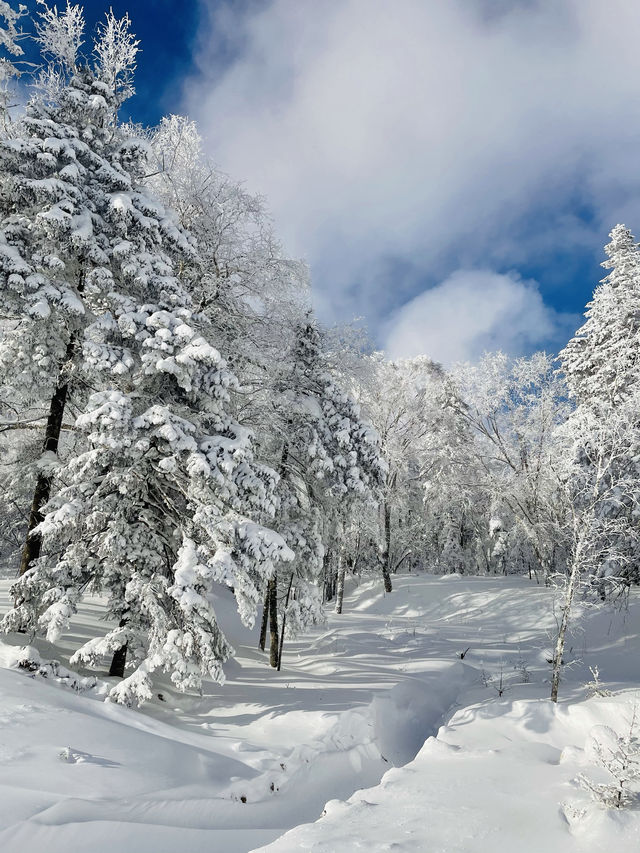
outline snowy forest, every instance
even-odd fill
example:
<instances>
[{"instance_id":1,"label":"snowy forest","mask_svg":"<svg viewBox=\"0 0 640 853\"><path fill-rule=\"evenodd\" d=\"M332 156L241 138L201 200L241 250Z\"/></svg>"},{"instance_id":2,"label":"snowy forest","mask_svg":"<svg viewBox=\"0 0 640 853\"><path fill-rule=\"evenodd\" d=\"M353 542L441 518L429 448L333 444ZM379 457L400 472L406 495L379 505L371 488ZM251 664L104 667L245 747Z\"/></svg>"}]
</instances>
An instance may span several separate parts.
<instances>
[{"instance_id":1,"label":"snowy forest","mask_svg":"<svg viewBox=\"0 0 640 853\"><path fill-rule=\"evenodd\" d=\"M177 697L225 696L225 677L233 676L238 630L253 645L263 684L276 684L306 637L323 636L329 618L367 607L368 595L412 616L411 599L425 582L484 584L511 591L524 625L529 594L536 622L549 620L539 686L544 701L562 699L575 624L610 612L627 623L640 581L640 311L640 247L627 226L613 223L598 282L581 326L558 355L542 352L519 358L489 351L479 361L445 367L426 356L394 361L376 349L359 323L327 327L314 314L309 268L280 245L265 201L209 161L196 122L171 114L151 128L120 120L121 107L134 91L138 43L128 19L107 11L96 34L86 33L81 6L50 6L40 0L35 12L0 1L2 49L0 112L0 565L7 592L0 623L8 650L24 650L6 664L24 674L72 683L80 694L97 684L106 707L144 720L145 709ZM612 736L622 756L618 787L583 783L597 801L619 809L640 773L635 709L632 723L596 741L589 754L602 757ZM455 641L456 666L465 667L479 641ZM481 675L497 699L503 700L503 659L499 672ZM632 850L640 825L623 824L620 850ZM76 628L87 602L97 610L89 630ZM27 33L39 54L38 62L21 63ZM43 659L63 644L68 668ZM354 851L342 837L317 850ZM404 850L431 850L424 840ZM485 850L451 844L442 850ZM248 802L238 787L233 804ZM67 763L81 754L67 746ZM565 820L579 824L575 808Z\"/></svg>"}]
</instances>

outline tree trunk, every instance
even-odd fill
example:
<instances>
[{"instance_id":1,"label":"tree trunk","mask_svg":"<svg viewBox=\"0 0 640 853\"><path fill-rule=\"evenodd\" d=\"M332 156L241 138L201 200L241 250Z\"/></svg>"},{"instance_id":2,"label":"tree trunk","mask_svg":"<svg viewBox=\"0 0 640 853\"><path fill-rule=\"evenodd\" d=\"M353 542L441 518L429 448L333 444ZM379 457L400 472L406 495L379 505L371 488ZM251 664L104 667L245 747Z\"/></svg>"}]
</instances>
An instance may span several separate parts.
<instances>
[{"instance_id":1,"label":"tree trunk","mask_svg":"<svg viewBox=\"0 0 640 853\"><path fill-rule=\"evenodd\" d=\"M125 644L114 652L108 675L123 678L124 674L128 648L128 643ZM127 622L126 616L123 616L119 623L119 627L122 628L126 626Z\"/></svg>"},{"instance_id":2,"label":"tree trunk","mask_svg":"<svg viewBox=\"0 0 640 853\"><path fill-rule=\"evenodd\" d=\"M262 652L265 650L267 629L269 614L269 586L267 583L263 608L259 640L259 648Z\"/></svg>"},{"instance_id":3,"label":"tree trunk","mask_svg":"<svg viewBox=\"0 0 640 853\"><path fill-rule=\"evenodd\" d=\"M286 596L281 629L278 653L278 657L277 670L280 672L281 668L283 647L286 622L287 607L288 607L293 580L293 572L292 572L289 583Z\"/></svg>"},{"instance_id":4,"label":"tree trunk","mask_svg":"<svg viewBox=\"0 0 640 853\"><path fill-rule=\"evenodd\" d=\"M392 586L390 566L391 558L391 512L389 503L385 501L384 508L384 518L385 550L383 557L382 572L385 592L389 593L392 592Z\"/></svg>"},{"instance_id":5,"label":"tree trunk","mask_svg":"<svg viewBox=\"0 0 640 853\"><path fill-rule=\"evenodd\" d=\"M124 674L128 648L128 644L127 643L114 653L108 675L123 678Z\"/></svg>"},{"instance_id":6,"label":"tree trunk","mask_svg":"<svg viewBox=\"0 0 640 853\"><path fill-rule=\"evenodd\" d=\"M270 665L274 668L279 668L279 652L280 646L278 634L277 590L278 584L276 572L268 582L265 599L265 603L261 627L260 642L260 648L264 651L266 640L267 620L269 624L270 640ZM282 479L287 477L288 442L285 440L283 444L279 469L279 474Z\"/></svg>"},{"instance_id":7,"label":"tree trunk","mask_svg":"<svg viewBox=\"0 0 640 853\"><path fill-rule=\"evenodd\" d=\"M273 668L277 668L278 664L279 639L278 632L277 595L277 574L274 573L268 584L269 612L270 648L270 664Z\"/></svg>"},{"instance_id":8,"label":"tree trunk","mask_svg":"<svg viewBox=\"0 0 640 853\"><path fill-rule=\"evenodd\" d=\"M577 587L579 579L579 551L573 561L565 602L562 609L562 615L557 638L553 660L552 679L551 702L557 702L561 668L565 642L566 633L568 625L572 603Z\"/></svg>"},{"instance_id":9,"label":"tree trunk","mask_svg":"<svg viewBox=\"0 0 640 853\"><path fill-rule=\"evenodd\" d=\"M344 550L341 546L338 553L337 582L336 602L335 611L338 614L342 614L344 593L346 562L344 556Z\"/></svg>"},{"instance_id":10,"label":"tree trunk","mask_svg":"<svg viewBox=\"0 0 640 853\"><path fill-rule=\"evenodd\" d=\"M333 553L329 548L324 555L324 575L325 579L324 584L324 603L331 601L335 594L336 590L336 583L335 562L333 558Z\"/></svg>"},{"instance_id":11,"label":"tree trunk","mask_svg":"<svg viewBox=\"0 0 640 853\"><path fill-rule=\"evenodd\" d=\"M52 476L40 471L37 478L29 519L27 533L21 556L19 575L23 575L40 555L42 542L41 534L32 532L43 520L42 509L49 499L51 490ZM73 333L67 347L65 361L60 370L57 387L51 399L42 451L44 453L57 453L63 420L64 412L68 394L68 382L63 379L65 369L75 354L77 343L77 335Z\"/></svg>"}]
</instances>

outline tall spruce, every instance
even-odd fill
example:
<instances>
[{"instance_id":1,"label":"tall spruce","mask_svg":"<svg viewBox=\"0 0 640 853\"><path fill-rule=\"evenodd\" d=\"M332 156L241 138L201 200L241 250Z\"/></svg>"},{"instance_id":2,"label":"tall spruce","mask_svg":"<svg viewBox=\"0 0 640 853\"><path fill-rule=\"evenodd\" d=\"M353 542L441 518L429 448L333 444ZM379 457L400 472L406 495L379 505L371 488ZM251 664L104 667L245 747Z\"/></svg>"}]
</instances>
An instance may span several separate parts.
<instances>
[{"instance_id":1,"label":"tall spruce","mask_svg":"<svg viewBox=\"0 0 640 853\"><path fill-rule=\"evenodd\" d=\"M561 363L571 395L579 406L606 408L622 402L640 386L640 250L631 232L623 225L617 225L610 233L610 243L604 248L608 259L601 264L609 272L596 289L585 313L587 319L560 354Z\"/></svg>"},{"instance_id":2,"label":"tall spruce","mask_svg":"<svg viewBox=\"0 0 640 853\"><path fill-rule=\"evenodd\" d=\"M8 137L0 141L0 305L4 320L0 354L0 379L4 398L14 401L14 426L41 418L43 422L42 457L38 469L20 570L23 574L40 554L41 538L37 528L50 493L66 410L72 388L85 384L78 374L86 367L99 365L116 371L128 369L126 351L116 346L108 350L90 342L96 328L105 322L105 307L113 297L110 249L116 234L118 194L132 188L126 161L137 155L124 144L115 122L118 103L131 91L105 82L115 61L125 78L135 65L136 44L125 25L109 14L96 42L97 58L94 69L83 68L79 55L84 25L80 8L68 5L60 14L44 5L36 31L45 62L25 114Z\"/></svg>"},{"instance_id":3,"label":"tall spruce","mask_svg":"<svg viewBox=\"0 0 640 853\"><path fill-rule=\"evenodd\" d=\"M637 511L640 489L632 486L637 482L637 467L640 427L635 403L640 391L640 250L631 232L623 225L618 225L610 232L610 243L604 248L608 259L601 265L610 271L596 289L586 312L587 320L559 355L570 393L577 406L561 432L572 449L574 504L577 512L582 514L585 506L602 530L602 541L591 547L599 554L599 564L589 563L588 571L602 595L622 585L640 581L640 544L636 535ZM624 482L624 488L611 486Z\"/></svg>"},{"instance_id":4,"label":"tall spruce","mask_svg":"<svg viewBox=\"0 0 640 853\"><path fill-rule=\"evenodd\" d=\"M131 705L150 698L153 671L165 670L179 690L198 687L204 675L223 680L221 664L232 651L218 626L210 595L216 582L233 588L242 620L251 624L266 579L273 573L276 562L293 558L282 538L261 523L274 514L276 472L254 461L251 435L228 411L238 382L211 341L216 335L210 321L196 309L174 269L192 259L194 248L173 217L145 186L149 146L117 127L116 112L121 96L132 89L130 74L121 87L114 75L114 41L123 40L131 58L132 38L110 15L97 46L95 66L74 67L65 82L56 76L55 98L33 103L25 121L26 141L15 146L14 196L21 200L20 157L25 151L37 165L43 159L47 177L28 178L24 192L31 219L4 227L8 277L17 275L16 324L3 355L13 346L23 372L29 371L28 353L19 348L27 330L36 341L51 338L46 371L33 371L33 387L45 376L56 400L73 376L88 370L95 388L75 426L87 449L59 464L64 484L53 497L42 495L32 533L44 547L13 589L17 603L4 619L4 630L44 630L52 641L65 629L86 589L108 596L107 616L115 625L104 637L91 639L72 658L94 665L105 655L115 653L112 672L122 673L126 653L134 671L111 691L110 698ZM32 221L43 231L36 251L29 241ZM49 27L60 20L53 11L47 20ZM41 198L50 202L38 211Z\"/></svg>"}]
</instances>

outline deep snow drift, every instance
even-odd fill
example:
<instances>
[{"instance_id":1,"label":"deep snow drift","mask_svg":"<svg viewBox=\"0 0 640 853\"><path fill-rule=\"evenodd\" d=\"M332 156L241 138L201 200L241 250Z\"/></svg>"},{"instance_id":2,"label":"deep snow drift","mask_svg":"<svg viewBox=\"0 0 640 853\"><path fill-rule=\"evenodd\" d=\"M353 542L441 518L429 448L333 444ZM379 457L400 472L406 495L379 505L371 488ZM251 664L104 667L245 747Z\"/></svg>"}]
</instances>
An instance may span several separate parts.
<instances>
[{"instance_id":1,"label":"deep snow drift","mask_svg":"<svg viewBox=\"0 0 640 853\"><path fill-rule=\"evenodd\" d=\"M517 853L610 850L623 853L640 850L640 809L606 810L574 782L579 773L604 782L609 774L595 765L590 740L594 725L605 724L623 736L640 695L640 607L634 598L626 615L606 609L586 610L568 645L567 668L557 709L547 699L549 634L555 625L552 592L525 580L420 576L396 577L394 593L385 597L378 581L367 582L346 598L343 616L329 615L328 626L286 646L282 673L271 672L264 655L255 649L256 635L242 629L232 614L224 626L239 655L226 668L228 680L224 688L209 684L202 697L178 695L163 683L154 701L138 713L101 701L112 678L68 678L63 666L83 635L100 617L100 601L86 603L65 646L54 648L43 642L25 651L22 636L10 637L0 648L1 767L0 844L7 853L37 849L65 853L88 846L95 853L116 848L152 853L253 850L286 851L494 851L497 847ZM584 686L594 665L613 696L587 699ZM17 668L19 662L58 659L63 667ZM6 604L8 582L1 582Z\"/></svg>"}]
</instances>

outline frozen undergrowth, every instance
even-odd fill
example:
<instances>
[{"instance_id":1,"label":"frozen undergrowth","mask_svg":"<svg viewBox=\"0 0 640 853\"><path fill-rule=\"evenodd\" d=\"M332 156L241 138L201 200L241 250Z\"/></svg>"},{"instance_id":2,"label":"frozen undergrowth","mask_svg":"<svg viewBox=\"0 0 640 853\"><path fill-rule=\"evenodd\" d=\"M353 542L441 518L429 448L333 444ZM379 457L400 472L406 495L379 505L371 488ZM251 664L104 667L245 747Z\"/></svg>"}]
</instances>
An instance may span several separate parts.
<instances>
[{"instance_id":1,"label":"frozen undergrowth","mask_svg":"<svg viewBox=\"0 0 640 853\"><path fill-rule=\"evenodd\" d=\"M141 851L247 851L267 845L291 827L318 819L326 802L331 800L321 821L294 830L267 848L271 851L432 850L489 851L499 846L512 851L603 850L615 843L620 853L638 849L637 810L605 811L574 780L582 773L603 782L583 750L593 725L606 725L618 731L640 677L637 609L626 618L606 612L588 614L586 628L568 643L568 660L575 660L563 686L563 701L555 710L548 701L546 651L553 622L548 591L522 580L422 576L397 578L394 594L385 597L377 583L365 584L349 596L343 617L330 616L328 627L286 647L282 673L273 673L235 618L227 616L224 626L239 655L228 667L226 686L207 685L203 697L176 695L165 683L143 713L100 702L113 679L102 677L82 694L69 689L64 662L101 615L100 601L87 602L65 647L36 642L37 649L18 650L24 638L13 636L1 654L5 667L23 660L59 660L56 672L0 669L1 756L0 843L4 851L39 849L67 852L86 842L94 853L116 847ZM591 665L614 696L584 700ZM87 686L96 680L84 671L77 683Z\"/></svg>"}]
</instances>

